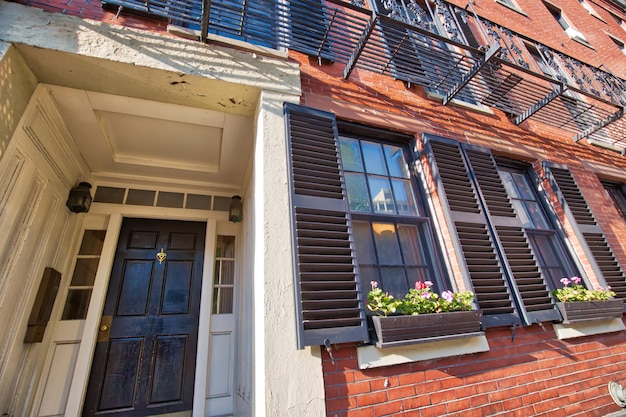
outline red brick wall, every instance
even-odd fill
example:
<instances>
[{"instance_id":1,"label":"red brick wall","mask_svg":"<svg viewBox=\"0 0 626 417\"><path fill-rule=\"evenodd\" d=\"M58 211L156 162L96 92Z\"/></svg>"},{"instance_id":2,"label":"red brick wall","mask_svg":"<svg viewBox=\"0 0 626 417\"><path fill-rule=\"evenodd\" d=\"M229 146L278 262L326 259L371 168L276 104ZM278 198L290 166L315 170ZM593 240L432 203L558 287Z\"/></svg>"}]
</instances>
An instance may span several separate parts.
<instances>
[{"instance_id":1,"label":"red brick wall","mask_svg":"<svg viewBox=\"0 0 626 417\"><path fill-rule=\"evenodd\" d=\"M356 346L348 345L333 351L334 364L323 351L323 365L328 417L427 416L601 416L620 409L611 399L606 386L612 380L626 383L626 331L558 341L550 323L536 325L516 329L514 337L511 328L488 329L486 334L490 348L488 352L365 370L358 369ZM487 147L498 152L534 161L538 169L542 160L568 164L622 265L626 267L626 241L618 237L626 235L626 225L604 190L595 173L584 169L582 159L620 168L626 177L626 160L619 154L573 141L570 134L551 127L527 121L516 127L500 112L486 114L456 106L443 106L437 101L426 98L423 88L407 89L403 83L384 76L355 70L348 80L342 79L342 65L321 66L299 53L290 53L290 57L302 65L302 104L334 112L341 118L413 134L432 133ZM573 246L581 253L580 244L572 237ZM566 221L555 198L559 218ZM487 0L479 0L479 4L486 4Z\"/></svg>"},{"instance_id":2,"label":"red brick wall","mask_svg":"<svg viewBox=\"0 0 626 417\"><path fill-rule=\"evenodd\" d=\"M333 351L334 365L326 352L322 354L328 417L351 417L406 416L417 417L506 415L523 417L534 416L558 417L563 416L601 416L620 409L610 399L606 386L610 380L624 381L626 377L626 339L622 333L607 334L597 337L585 337L564 341L556 340L550 326L542 327L536 325L517 329L514 333L508 328L487 331L490 348L488 352L372 369L358 370L356 346L347 345Z\"/></svg>"}]
</instances>

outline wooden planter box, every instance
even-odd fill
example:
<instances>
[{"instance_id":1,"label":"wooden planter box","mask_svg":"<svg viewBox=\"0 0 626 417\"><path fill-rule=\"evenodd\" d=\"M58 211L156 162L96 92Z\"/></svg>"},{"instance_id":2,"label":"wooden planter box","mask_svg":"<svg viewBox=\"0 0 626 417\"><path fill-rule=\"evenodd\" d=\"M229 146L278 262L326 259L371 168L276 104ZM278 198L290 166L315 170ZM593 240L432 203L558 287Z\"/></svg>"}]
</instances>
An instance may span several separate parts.
<instances>
[{"instance_id":1,"label":"wooden planter box","mask_svg":"<svg viewBox=\"0 0 626 417\"><path fill-rule=\"evenodd\" d=\"M586 301L574 302L557 302L556 305L563 318L563 323L567 324L584 321L604 319L615 318L621 318L623 313L623 299L614 299L612 300Z\"/></svg>"},{"instance_id":2,"label":"wooden planter box","mask_svg":"<svg viewBox=\"0 0 626 417\"><path fill-rule=\"evenodd\" d=\"M376 346L380 348L385 347L396 346L473 336L481 334L482 312L478 311L460 311L441 313L384 317L378 316L372 316L373 323L377 338Z\"/></svg>"}]
</instances>

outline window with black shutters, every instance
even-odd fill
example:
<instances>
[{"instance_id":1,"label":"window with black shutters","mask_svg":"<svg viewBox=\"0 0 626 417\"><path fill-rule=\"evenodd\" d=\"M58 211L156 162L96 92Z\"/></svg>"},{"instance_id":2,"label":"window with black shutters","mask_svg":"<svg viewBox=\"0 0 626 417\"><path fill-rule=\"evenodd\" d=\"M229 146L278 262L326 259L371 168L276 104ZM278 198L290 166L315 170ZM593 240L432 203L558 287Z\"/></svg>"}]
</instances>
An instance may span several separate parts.
<instances>
[{"instance_id":1,"label":"window with black shutters","mask_svg":"<svg viewBox=\"0 0 626 417\"><path fill-rule=\"evenodd\" d=\"M458 257L466 277L471 283L479 306L483 313L483 325L487 327L526 324L561 319L551 296L549 287L544 276L523 221L514 208L507 192L494 157L489 150L430 135L425 135L425 152L430 162L433 175L437 181L438 194L443 197L444 209L448 214L446 219L458 249Z\"/></svg>"},{"instance_id":2,"label":"window with black shutters","mask_svg":"<svg viewBox=\"0 0 626 417\"><path fill-rule=\"evenodd\" d=\"M352 220L356 246L356 253L362 286L365 291L369 290L372 281L376 281L382 289L397 298L402 298L417 281L431 281L436 292L451 288L444 284L435 249L430 220L426 215L409 161L411 160L407 144L411 138L407 137L404 143L390 143L366 137L341 135L339 140L344 177Z\"/></svg>"},{"instance_id":3,"label":"window with black shutters","mask_svg":"<svg viewBox=\"0 0 626 417\"><path fill-rule=\"evenodd\" d=\"M544 209L545 199L540 200L540 196L537 192L529 164L504 158L496 158L500 175L508 195L527 235L543 276L551 289L561 288L563 284L559 281L565 277L571 277L580 275L569 252L564 244L563 236L559 234L554 222L554 218L547 215Z\"/></svg>"},{"instance_id":4,"label":"window with black shutters","mask_svg":"<svg viewBox=\"0 0 626 417\"><path fill-rule=\"evenodd\" d=\"M579 242L586 246L585 250L588 256L590 265L603 287L609 286L616 294L616 298L626 299L626 278L620 264L616 258L605 235L598 224L585 199L574 177L567 167L559 164L545 163L544 168L553 188L565 210L566 215L577 233Z\"/></svg>"}]
</instances>

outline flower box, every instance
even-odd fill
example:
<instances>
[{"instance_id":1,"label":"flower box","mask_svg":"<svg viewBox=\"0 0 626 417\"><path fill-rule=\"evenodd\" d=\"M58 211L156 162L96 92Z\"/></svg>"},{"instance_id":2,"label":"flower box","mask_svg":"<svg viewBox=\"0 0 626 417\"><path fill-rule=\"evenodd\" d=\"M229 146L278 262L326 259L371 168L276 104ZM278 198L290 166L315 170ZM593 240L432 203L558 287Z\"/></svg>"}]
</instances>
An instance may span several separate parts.
<instances>
[{"instance_id":1,"label":"flower box","mask_svg":"<svg viewBox=\"0 0 626 417\"><path fill-rule=\"evenodd\" d=\"M372 316L373 323L377 338L376 346L380 348L451 339L481 335L482 311L457 311L452 312L412 315L384 316Z\"/></svg>"},{"instance_id":2,"label":"flower box","mask_svg":"<svg viewBox=\"0 0 626 417\"><path fill-rule=\"evenodd\" d=\"M570 302L557 302L556 305L563 318L563 323L567 324L576 322L614 318L621 318L623 311L623 299L612 299L610 300L580 301Z\"/></svg>"}]
</instances>

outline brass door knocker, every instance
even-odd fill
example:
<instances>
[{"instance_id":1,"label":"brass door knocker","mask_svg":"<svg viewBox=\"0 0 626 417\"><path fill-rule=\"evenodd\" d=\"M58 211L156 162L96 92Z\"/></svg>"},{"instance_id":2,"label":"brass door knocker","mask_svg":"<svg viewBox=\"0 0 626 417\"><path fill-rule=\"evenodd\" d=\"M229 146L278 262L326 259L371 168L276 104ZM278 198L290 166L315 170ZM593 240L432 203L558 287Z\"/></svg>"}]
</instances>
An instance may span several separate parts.
<instances>
[{"instance_id":1,"label":"brass door knocker","mask_svg":"<svg viewBox=\"0 0 626 417\"><path fill-rule=\"evenodd\" d=\"M159 262L160 265L165 259L166 259L167 255L164 251L164 250L162 247L160 252L156 254L156 258Z\"/></svg>"}]
</instances>

